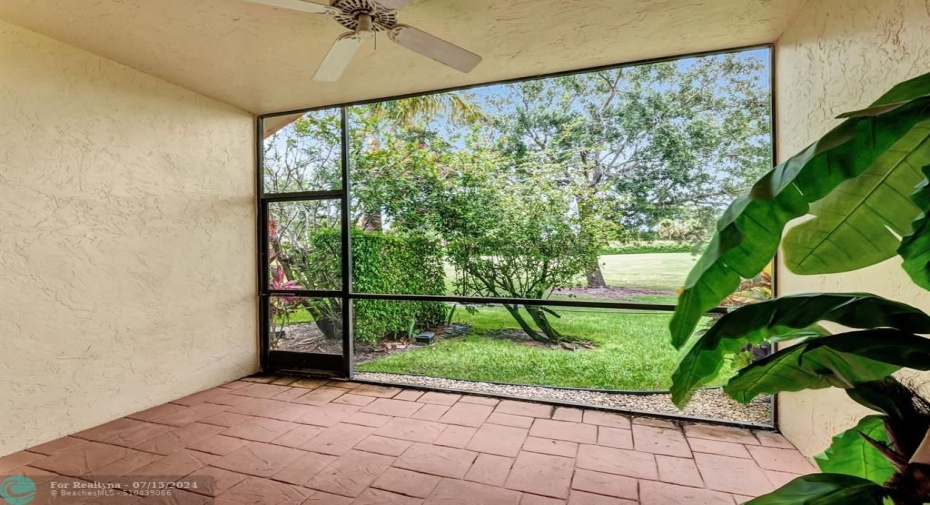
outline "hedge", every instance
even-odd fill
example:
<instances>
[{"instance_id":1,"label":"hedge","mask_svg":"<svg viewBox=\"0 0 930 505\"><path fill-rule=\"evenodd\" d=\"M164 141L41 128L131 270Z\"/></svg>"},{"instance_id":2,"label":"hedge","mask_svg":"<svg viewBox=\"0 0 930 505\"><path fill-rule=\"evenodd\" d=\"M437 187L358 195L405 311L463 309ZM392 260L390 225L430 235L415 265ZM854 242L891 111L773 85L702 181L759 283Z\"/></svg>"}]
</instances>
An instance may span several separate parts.
<instances>
[{"instance_id":1,"label":"hedge","mask_svg":"<svg viewBox=\"0 0 930 505\"><path fill-rule=\"evenodd\" d=\"M437 240L388 232L352 230L353 276L353 292L387 294L427 294L440 295L445 293L445 274L443 268L441 247ZM384 337L406 335L412 325L421 329L444 322L446 305L439 302L420 302L377 300L356 300L354 304L355 325L354 332L356 342L373 343ZM327 230L313 234L310 257L305 258L306 266L313 269L317 279L339 279L339 264L331 260L338 252L339 230Z\"/></svg>"},{"instance_id":2,"label":"hedge","mask_svg":"<svg viewBox=\"0 0 930 505\"><path fill-rule=\"evenodd\" d=\"M441 295L445 293L445 275L443 267L441 245L436 241L421 237L406 236L393 233L354 231L352 235L353 265L353 288L355 292L390 294L422 294ZM444 322L446 305L439 302L424 302L373 300L356 300L355 305L355 339L360 342L372 343L386 336L404 335L414 326L421 329Z\"/></svg>"}]
</instances>

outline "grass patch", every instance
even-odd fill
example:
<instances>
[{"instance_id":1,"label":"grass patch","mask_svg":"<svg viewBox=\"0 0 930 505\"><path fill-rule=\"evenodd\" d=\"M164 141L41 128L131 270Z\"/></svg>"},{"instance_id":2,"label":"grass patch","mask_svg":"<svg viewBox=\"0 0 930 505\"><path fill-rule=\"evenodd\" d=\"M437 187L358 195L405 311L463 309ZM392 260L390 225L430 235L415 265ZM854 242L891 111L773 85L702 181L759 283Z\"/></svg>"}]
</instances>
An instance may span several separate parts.
<instances>
[{"instance_id":1,"label":"grass patch","mask_svg":"<svg viewBox=\"0 0 930 505\"><path fill-rule=\"evenodd\" d=\"M698 259L689 253L649 253L647 254L625 254L600 256L601 267L606 283L610 286L647 289L675 291L683 285L688 274Z\"/></svg>"},{"instance_id":2,"label":"grass patch","mask_svg":"<svg viewBox=\"0 0 930 505\"><path fill-rule=\"evenodd\" d=\"M669 295L660 295L636 295L625 298L624 301L644 303L665 304L675 305L677 302L678 296L677 294Z\"/></svg>"},{"instance_id":3,"label":"grass patch","mask_svg":"<svg viewBox=\"0 0 930 505\"><path fill-rule=\"evenodd\" d=\"M699 258L687 252L663 252L661 253L612 254L605 254L598 257L606 284L615 287L676 291L682 287L688 274ZM446 290L447 294L454 294L454 269L448 264L444 264ZM584 278L580 275L576 282L579 287L584 287Z\"/></svg>"},{"instance_id":4,"label":"grass patch","mask_svg":"<svg viewBox=\"0 0 930 505\"><path fill-rule=\"evenodd\" d=\"M500 330L518 328L511 317L503 307L481 307L474 315L457 310L455 321L473 325L467 336L447 339L424 349L408 351L357 366L358 371L410 374L469 380L585 388L646 390L667 389L680 354L669 344L668 325L672 314L559 308L555 309L562 317L555 320L554 325L564 334L593 342L598 348L574 352L531 347L495 336Z\"/></svg>"},{"instance_id":5,"label":"grass patch","mask_svg":"<svg viewBox=\"0 0 930 505\"><path fill-rule=\"evenodd\" d=\"M580 308L554 308L562 317L553 319L553 325L565 335L593 342L597 348L573 352L528 346L501 337L501 330L514 330L519 327L503 307L480 307L475 314L458 308L453 321L472 325L466 336L445 339L429 347L397 354L356 366L358 371L422 375L469 380L599 389L664 390L670 386L670 376L681 354L670 345L668 327L672 314ZM668 292L664 294L638 294L611 301L676 304L676 292L697 259L689 253L606 254L600 258L605 279L610 286ZM312 318L305 310L291 314L290 323L312 322ZM446 284L451 293L453 271L446 265ZM577 300L602 300L596 296L583 294L570 296ZM734 372L728 367L714 384L720 384Z\"/></svg>"},{"instance_id":6,"label":"grass patch","mask_svg":"<svg viewBox=\"0 0 930 505\"><path fill-rule=\"evenodd\" d=\"M294 324L311 323L315 321L313 317L306 309L298 309L291 311L287 320L287 324ZM279 316L274 318L274 324L277 325L284 323L284 319Z\"/></svg>"}]
</instances>

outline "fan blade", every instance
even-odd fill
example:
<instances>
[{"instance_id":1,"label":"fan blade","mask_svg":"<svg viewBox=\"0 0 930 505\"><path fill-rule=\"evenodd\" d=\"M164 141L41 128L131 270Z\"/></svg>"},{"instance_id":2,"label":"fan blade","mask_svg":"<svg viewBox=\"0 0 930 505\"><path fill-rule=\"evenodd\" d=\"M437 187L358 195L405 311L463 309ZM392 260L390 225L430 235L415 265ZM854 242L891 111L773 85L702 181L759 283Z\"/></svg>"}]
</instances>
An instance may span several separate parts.
<instances>
[{"instance_id":1,"label":"fan blade","mask_svg":"<svg viewBox=\"0 0 930 505\"><path fill-rule=\"evenodd\" d=\"M406 48L465 73L470 71L483 59L478 55L460 47L415 28L405 25L398 25L389 32L389 36L393 41Z\"/></svg>"},{"instance_id":2,"label":"fan blade","mask_svg":"<svg viewBox=\"0 0 930 505\"><path fill-rule=\"evenodd\" d=\"M386 9L393 10L398 10L406 6L411 0L375 0L380 6Z\"/></svg>"},{"instance_id":3,"label":"fan blade","mask_svg":"<svg viewBox=\"0 0 930 505\"><path fill-rule=\"evenodd\" d=\"M293 10L318 14L332 14L333 8L328 5L323 5L303 0L245 0L249 2L267 5L273 7Z\"/></svg>"},{"instance_id":4,"label":"fan blade","mask_svg":"<svg viewBox=\"0 0 930 505\"><path fill-rule=\"evenodd\" d=\"M356 37L353 32L349 32L340 36L333 45L314 75L314 80L319 81L337 81L340 77L356 52L363 42L363 39Z\"/></svg>"}]
</instances>

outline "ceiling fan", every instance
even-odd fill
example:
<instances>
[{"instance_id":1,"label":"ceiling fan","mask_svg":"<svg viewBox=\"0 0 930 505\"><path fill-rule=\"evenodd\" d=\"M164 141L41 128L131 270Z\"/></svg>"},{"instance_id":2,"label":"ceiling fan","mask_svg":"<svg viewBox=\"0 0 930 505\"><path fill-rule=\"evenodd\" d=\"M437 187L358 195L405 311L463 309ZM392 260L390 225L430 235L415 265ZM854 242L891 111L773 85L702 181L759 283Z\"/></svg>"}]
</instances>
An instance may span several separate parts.
<instances>
[{"instance_id":1,"label":"ceiling fan","mask_svg":"<svg viewBox=\"0 0 930 505\"><path fill-rule=\"evenodd\" d=\"M407 5L410 0L332 0L331 5L324 5L304 0L246 0L252 2L292 10L327 15L351 31L339 36L317 70L313 80L320 81L337 81L362 43L379 32L385 32L391 40L404 47L464 73L471 71L481 60L481 56L413 27L397 23L397 11Z\"/></svg>"}]
</instances>

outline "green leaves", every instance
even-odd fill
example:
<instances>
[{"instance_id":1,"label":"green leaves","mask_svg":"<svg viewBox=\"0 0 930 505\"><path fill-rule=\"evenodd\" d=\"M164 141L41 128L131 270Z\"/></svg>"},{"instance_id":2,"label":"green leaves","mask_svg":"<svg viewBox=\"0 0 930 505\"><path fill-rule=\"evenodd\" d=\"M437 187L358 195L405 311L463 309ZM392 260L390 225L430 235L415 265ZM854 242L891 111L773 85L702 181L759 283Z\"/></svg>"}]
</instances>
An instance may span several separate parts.
<instances>
[{"instance_id":1,"label":"green leaves","mask_svg":"<svg viewBox=\"0 0 930 505\"><path fill-rule=\"evenodd\" d=\"M815 217L790 229L784 238L785 265L793 272L800 274L815 274L850 271L878 263L894 256L903 236L911 232L912 222L923 213L909 197L915 186L924 179L919 167L930 163L930 118L917 124L905 135L880 156L865 173L842 183L826 197L813 204L810 212Z\"/></svg>"},{"instance_id":2,"label":"green leaves","mask_svg":"<svg viewBox=\"0 0 930 505\"><path fill-rule=\"evenodd\" d=\"M846 389L846 393L851 399L868 408L884 414L889 421L896 422L907 422L907 417L912 411L901 404L901 395L895 392L907 388L893 377L887 377L881 380L861 383L852 388Z\"/></svg>"},{"instance_id":3,"label":"green leaves","mask_svg":"<svg viewBox=\"0 0 930 505\"><path fill-rule=\"evenodd\" d=\"M930 291L930 163L923 168L924 178L921 184L917 187L917 191L911 196L912 201L920 208L921 213L912 225L913 232L902 238L898 253L904 260L903 267L916 284Z\"/></svg>"},{"instance_id":4,"label":"green leaves","mask_svg":"<svg viewBox=\"0 0 930 505\"><path fill-rule=\"evenodd\" d=\"M445 244L446 259L455 272L454 290L459 295L543 299L552 289L570 285L585 268L597 262L597 248L605 241L602 236L604 222L587 206L596 204L595 200L579 199L578 195L587 191L585 183L564 181L564 168L557 164L525 162L520 169L524 173L516 177L497 156L487 158L486 163L473 163L469 169L448 176L457 180L438 200L436 208L441 220L439 231ZM534 308L523 310L508 304L508 310L522 330L534 340L550 343L559 342L564 338L549 321L549 314Z\"/></svg>"},{"instance_id":5,"label":"green leaves","mask_svg":"<svg viewBox=\"0 0 930 505\"><path fill-rule=\"evenodd\" d=\"M850 388L857 384L881 379L903 367L924 370L930 369L930 340L910 333L894 329L875 329L844 333L812 340L783 350L756 362L741 370L724 388L725 392L738 401L747 403L759 394L773 394L778 392L831 387Z\"/></svg>"},{"instance_id":6,"label":"green leaves","mask_svg":"<svg viewBox=\"0 0 930 505\"><path fill-rule=\"evenodd\" d=\"M740 280L758 273L773 256L788 221L811 212L813 217L790 230L784 238L785 265L799 275L852 271L900 255L906 272L920 285L930 290L930 93L930 73L896 86L867 109L842 115L847 121L758 181L748 196L734 202L718 223L718 232L689 276L671 324L672 342L679 349L686 343L699 317L729 294ZM738 351L744 344L790 337L814 329L805 341L744 367L723 389L738 402L748 402L758 395L830 387L844 388L855 401L886 414L865 417L856 427L835 437L830 448L816 459L824 474L799 477L771 494L747 502L754 505L809 504L881 504L887 493L882 485L907 463L912 447L897 447L915 421L915 406L907 404L914 394L889 376L901 368L930 370L930 341L917 335L930 332L930 317L917 309L869 295L803 295L743 307L724 317L705 334L696 339L673 376L673 400L681 406L692 389L718 371L725 353ZM819 337L815 323L826 320L866 330ZM917 426L913 440L922 441L927 428Z\"/></svg>"},{"instance_id":7,"label":"green leaves","mask_svg":"<svg viewBox=\"0 0 930 505\"><path fill-rule=\"evenodd\" d=\"M686 403L692 391L717 375L723 363L723 356L738 352L745 344L759 344L767 340L783 340L787 338L806 338L823 336L827 332L812 326L821 321L829 321L853 328L888 327L912 333L930 333L930 316L911 306L869 294L838 293L834 294L806 294L787 296L742 307L721 317L710 329L698 338L682 359L673 375L672 400L680 406Z\"/></svg>"},{"instance_id":8,"label":"green leaves","mask_svg":"<svg viewBox=\"0 0 930 505\"><path fill-rule=\"evenodd\" d=\"M421 235L392 232L374 232L353 228L352 235L353 289L362 293L404 293L428 295L444 294L445 290L441 246L438 241ZM389 335L402 335L408 332L411 324L427 326L439 324L444 320L446 307L444 303L382 300L355 300L354 305L354 335L357 342L369 344ZM309 246L306 254L311 271L319 277L339 277L340 264L326 257L318 258L315 252L339 237L338 229L324 233L316 233L308 236Z\"/></svg>"},{"instance_id":9,"label":"green leaves","mask_svg":"<svg viewBox=\"0 0 930 505\"><path fill-rule=\"evenodd\" d=\"M701 258L688 276L670 327L673 345L679 348L685 344L703 313L715 306L736 288L741 278L750 278L762 270L775 254L787 222L809 213L810 204L824 198L843 183L867 172L874 165L880 164L890 169L896 165L882 157L917 125L926 121L930 102L930 73L898 85L868 109L855 113L818 141L766 174L753 187L750 194L734 201L718 222L717 232ZM859 241L840 245L849 250L857 250ZM819 211L823 216L829 211L822 207Z\"/></svg>"},{"instance_id":10,"label":"green leaves","mask_svg":"<svg viewBox=\"0 0 930 505\"><path fill-rule=\"evenodd\" d=\"M455 124L469 125L483 121L488 118L473 94L460 92L423 95L399 100L377 102L368 105L356 106L366 108L373 114L401 127L412 127L418 122L426 122L445 119Z\"/></svg>"},{"instance_id":11,"label":"green leaves","mask_svg":"<svg viewBox=\"0 0 930 505\"><path fill-rule=\"evenodd\" d=\"M882 505L882 499L885 493L882 487L871 481L858 477L840 474L812 474L799 477L773 492L746 502L746 505L846 505L850 504L863 505Z\"/></svg>"},{"instance_id":12,"label":"green leaves","mask_svg":"<svg viewBox=\"0 0 930 505\"><path fill-rule=\"evenodd\" d=\"M892 443L885 427L885 416L875 415L870 415L861 419L857 426L835 436L829 448L823 453L814 458L823 473L838 473L866 478L878 484L885 484L896 470L893 464L872 445L864 439L862 435L866 435L873 440L887 444Z\"/></svg>"}]
</instances>

